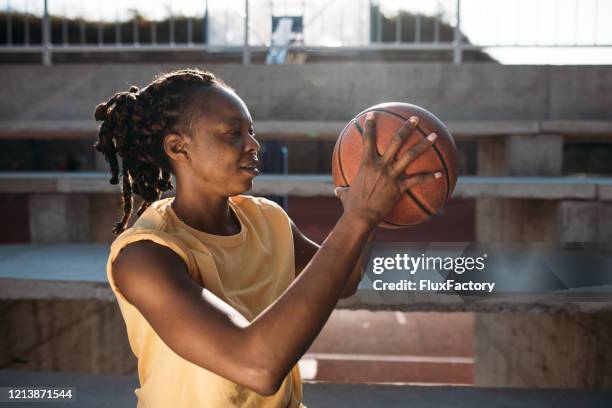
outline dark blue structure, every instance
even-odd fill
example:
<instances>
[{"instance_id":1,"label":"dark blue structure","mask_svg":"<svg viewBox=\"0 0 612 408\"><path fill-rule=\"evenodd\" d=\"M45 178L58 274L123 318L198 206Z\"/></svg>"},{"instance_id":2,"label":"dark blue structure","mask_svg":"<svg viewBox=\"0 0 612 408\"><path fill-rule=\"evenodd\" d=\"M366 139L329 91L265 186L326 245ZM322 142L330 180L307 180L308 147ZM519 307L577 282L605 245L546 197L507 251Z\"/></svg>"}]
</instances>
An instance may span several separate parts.
<instances>
[{"instance_id":1,"label":"dark blue structure","mask_svg":"<svg viewBox=\"0 0 612 408\"><path fill-rule=\"evenodd\" d=\"M262 174L288 174L288 152L287 147L282 145L278 140L270 140L262 143L260 158L261 163L260 168ZM280 205L286 212L288 209L288 196L271 196L265 197Z\"/></svg>"}]
</instances>

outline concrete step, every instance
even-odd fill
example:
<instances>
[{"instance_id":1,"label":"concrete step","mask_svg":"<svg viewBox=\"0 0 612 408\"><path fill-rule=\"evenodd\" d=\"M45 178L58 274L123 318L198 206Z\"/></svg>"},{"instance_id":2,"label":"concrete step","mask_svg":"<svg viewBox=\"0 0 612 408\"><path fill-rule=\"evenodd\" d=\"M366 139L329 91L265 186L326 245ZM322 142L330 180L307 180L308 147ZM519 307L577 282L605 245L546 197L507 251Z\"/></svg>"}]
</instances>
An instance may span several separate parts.
<instances>
[{"instance_id":1,"label":"concrete step","mask_svg":"<svg viewBox=\"0 0 612 408\"><path fill-rule=\"evenodd\" d=\"M359 355L354 359L341 360L333 359L317 359L317 371L315 381L338 383L358 383L362 384L387 383L405 383L427 385L473 385L474 368L472 359L454 359L454 361L437 357L405 356L390 356L397 361L389 361L381 360L379 355ZM364 360L370 356L373 360Z\"/></svg>"},{"instance_id":2,"label":"concrete step","mask_svg":"<svg viewBox=\"0 0 612 408\"><path fill-rule=\"evenodd\" d=\"M587 200L612 200L612 177L555 177L489 176L460 176L453 194L454 198L479 198L486 197L554 200L572 199ZM120 185L109 185L109 174L105 172L0 172L0 194L116 194L121 192ZM287 175L265 174L257 177L253 187L247 194L262 195L293 195L305 197L320 196L333 196L334 183L330 174L295 174ZM169 197L173 191L165 192L163 197Z\"/></svg>"},{"instance_id":3,"label":"concrete step","mask_svg":"<svg viewBox=\"0 0 612 408\"><path fill-rule=\"evenodd\" d=\"M115 297L108 285L105 273L105 265L108 254L108 245L87 244L25 245L0 245L0 299L92 299L115 301ZM477 296L459 298L453 295L431 294L417 294L413 296L381 297L379 292L372 289L370 282L364 279L355 295L339 302L337 308L344 309L377 311L382 310L393 310L407 312L481 312L490 313L508 312L527 313L580 312L593 313L610 311L612 303L608 292L583 294L566 293L553 293L545 298L530 294L521 295L517 294L489 297L481 297Z\"/></svg>"},{"instance_id":4,"label":"concrete step","mask_svg":"<svg viewBox=\"0 0 612 408\"><path fill-rule=\"evenodd\" d=\"M609 140L612 136L612 121L606 120L548 120L487 120L447 121L446 125L455 137L461 140L497 136L524 134L560 134L571 138L588 139L599 138ZM21 139L25 138L44 139L82 139L89 140L96 137L96 132L97 123L92 119L12 119L0 119L0 139ZM336 140L349 119L342 119L336 120L258 120L254 123L259 139L269 139L294 140L298 139L315 140Z\"/></svg>"},{"instance_id":5,"label":"concrete step","mask_svg":"<svg viewBox=\"0 0 612 408\"><path fill-rule=\"evenodd\" d=\"M338 383L412 383L473 385L474 355L474 315L470 313L408 313L388 311L373 312L365 310L335 310L319 335L302 360L302 374L304 379Z\"/></svg>"}]
</instances>

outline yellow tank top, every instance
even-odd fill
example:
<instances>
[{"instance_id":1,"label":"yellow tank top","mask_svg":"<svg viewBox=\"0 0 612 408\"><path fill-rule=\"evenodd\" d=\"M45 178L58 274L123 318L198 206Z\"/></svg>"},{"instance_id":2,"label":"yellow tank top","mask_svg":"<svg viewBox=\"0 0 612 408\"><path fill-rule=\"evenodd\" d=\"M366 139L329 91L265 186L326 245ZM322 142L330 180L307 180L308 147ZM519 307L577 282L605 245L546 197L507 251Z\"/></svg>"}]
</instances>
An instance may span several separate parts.
<instances>
[{"instance_id":1,"label":"yellow tank top","mask_svg":"<svg viewBox=\"0 0 612 408\"><path fill-rule=\"evenodd\" d=\"M126 327L130 347L138 359L138 372L140 387L134 390L138 400L138 408L173 407L189 408L202 407L302 407L302 386L299 368L297 363L284 380L278 392L270 396L262 396L182 358L165 344L142 315L121 293L113 281L111 265L121 249L130 243L140 240L150 240L170 248L184 260L190 275L195 281L232 306L250 321L281 295L295 277L293 240L288 216L280 206L265 198L241 195L229 198L229 204L242 224L240 233L229 236L212 235L190 227L179 219L171 207L172 197L157 201L147 208L134 224L117 237L111 245L106 269L109 282L118 302Z\"/></svg>"}]
</instances>

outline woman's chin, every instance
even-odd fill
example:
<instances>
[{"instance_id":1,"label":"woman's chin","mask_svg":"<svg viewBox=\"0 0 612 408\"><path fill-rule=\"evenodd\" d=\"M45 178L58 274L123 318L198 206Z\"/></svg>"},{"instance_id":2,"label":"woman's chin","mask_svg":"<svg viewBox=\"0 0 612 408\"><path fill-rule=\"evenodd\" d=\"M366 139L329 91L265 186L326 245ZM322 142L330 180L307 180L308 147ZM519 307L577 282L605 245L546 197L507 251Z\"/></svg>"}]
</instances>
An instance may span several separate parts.
<instances>
[{"instance_id":1,"label":"woman's chin","mask_svg":"<svg viewBox=\"0 0 612 408\"><path fill-rule=\"evenodd\" d=\"M241 185L236 185L231 191L230 196L234 196L246 193L251 190L253 186L253 183L252 178L251 180L247 180L241 183Z\"/></svg>"}]
</instances>

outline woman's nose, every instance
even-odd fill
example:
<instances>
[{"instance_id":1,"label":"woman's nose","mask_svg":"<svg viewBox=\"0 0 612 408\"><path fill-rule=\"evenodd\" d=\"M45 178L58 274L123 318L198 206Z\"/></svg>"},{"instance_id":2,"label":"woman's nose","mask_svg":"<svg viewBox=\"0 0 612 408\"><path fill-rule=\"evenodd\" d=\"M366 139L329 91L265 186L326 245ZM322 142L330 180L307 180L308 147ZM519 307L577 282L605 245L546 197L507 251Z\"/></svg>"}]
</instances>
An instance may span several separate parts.
<instances>
[{"instance_id":1,"label":"woman's nose","mask_svg":"<svg viewBox=\"0 0 612 408\"><path fill-rule=\"evenodd\" d=\"M255 138L253 135L249 134L246 140L246 143L245 147L247 151L251 151L258 152L260 148L260 144Z\"/></svg>"}]
</instances>

